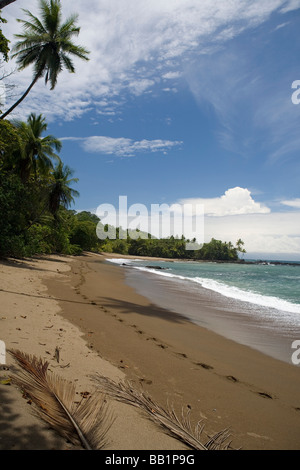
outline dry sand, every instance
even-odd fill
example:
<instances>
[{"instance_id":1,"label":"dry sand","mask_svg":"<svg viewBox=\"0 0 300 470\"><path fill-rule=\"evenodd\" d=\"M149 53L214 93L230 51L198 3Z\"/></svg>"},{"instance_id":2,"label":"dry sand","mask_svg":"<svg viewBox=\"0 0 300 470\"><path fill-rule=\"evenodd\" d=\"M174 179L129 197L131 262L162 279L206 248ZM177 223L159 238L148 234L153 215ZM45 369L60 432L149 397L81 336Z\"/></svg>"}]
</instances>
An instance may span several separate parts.
<instances>
[{"instance_id":1,"label":"dry sand","mask_svg":"<svg viewBox=\"0 0 300 470\"><path fill-rule=\"evenodd\" d=\"M79 257L42 257L31 261L5 262L0 264L0 340L5 341L7 348L16 348L49 360L51 369L76 383L79 393L93 390L94 385L88 375L97 372L114 379L130 379L136 387L141 387L154 399L164 406L169 402L178 410L190 410L193 422L202 421L209 435L230 427L233 447L245 449L300 449L300 369L233 342L189 322L181 315L169 312L150 302L124 283L124 268L104 262L107 256L87 254ZM72 447L32 415L31 408L14 386L0 385L0 449L68 449ZM143 418L137 410L126 405L111 403L116 419L109 433L109 449L152 449L185 449L184 445L163 433L154 424ZM7 361L10 371L0 370L0 379L15 369L15 362L8 356ZM60 363L54 358L55 347L60 347Z\"/></svg>"},{"instance_id":2,"label":"dry sand","mask_svg":"<svg viewBox=\"0 0 300 470\"><path fill-rule=\"evenodd\" d=\"M48 361L50 370L75 383L79 401L85 392L93 393L95 385L89 376L97 372L116 381L124 379L124 372L111 364L89 348L79 328L63 317L60 305L64 308L66 304L72 309L74 302L82 314L88 313L90 307L87 302L78 300L71 291L70 301L57 301L64 298L64 288L69 289L70 275L78 261L71 257L52 256L28 261L16 261L0 262L0 339L5 342L7 349L18 349L28 354L43 358ZM0 385L0 450L64 450L77 448L61 438L37 417L33 413L33 406L26 401L15 385ZM184 445L164 434L153 424L142 417L135 409L119 403L111 403L110 407L114 420L107 437L108 443L106 449L185 449ZM18 368L13 358L7 353L5 366L0 369L0 381L14 375ZM45 282L52 279L59 285L54 295L49 293ZM55 357L55 347L59 348L59 363Z\"/></svg>"}]
</instances>

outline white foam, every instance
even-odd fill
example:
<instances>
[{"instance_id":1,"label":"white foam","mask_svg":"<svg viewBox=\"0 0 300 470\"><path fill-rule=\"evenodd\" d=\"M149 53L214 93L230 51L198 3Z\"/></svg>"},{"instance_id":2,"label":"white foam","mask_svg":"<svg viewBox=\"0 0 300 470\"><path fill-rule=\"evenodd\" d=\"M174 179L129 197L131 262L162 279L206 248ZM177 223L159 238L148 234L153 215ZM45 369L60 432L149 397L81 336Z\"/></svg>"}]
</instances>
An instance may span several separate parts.
<instances>
[{"instance_id":1,"label":"white foam","mask_svg":"<svg viewBox=\"0 0 300 470\"><path fill-rule=\"evenodd\" d=\"M267 296L254 292L245 290L208 278L194 277L194 278L182 276L153 269L135 266L135 268L162 276L191 282L199 284L204 288L211 290L229 298L257 305L263 307L274 309L295 314L300 314L300 305L272 296ZM299 321L300 323L300 316Z\"/></svg>"},{"instance_id":2,"label":"white foam","mask_svg":"<svg viewBox=\"0 0 300 470\"><path fill-rule=\"evenodd\" d=\"M105 260L119 265L125 264L129 264L133 261L135 260L124 259L122 258L109 258Z\"/></svg>"},{"instance_id":3,"label":"white foam","mask_svg":"<svg viewBox=\"0 0 300 470\"><path fill-rule=\"evenodd\" d=\"M274 309L292 313L300 313L300 305L295 304L284 300L274 296L268 296L260 294L255 292L242 290L236 287L227 285L218 281L212 280L213 279L194 278L194 282L198 282L205 288L210 289L223 295L227 297L236 299L237 300L249 302L253 304Z\"/></svg>"}]
</instances>

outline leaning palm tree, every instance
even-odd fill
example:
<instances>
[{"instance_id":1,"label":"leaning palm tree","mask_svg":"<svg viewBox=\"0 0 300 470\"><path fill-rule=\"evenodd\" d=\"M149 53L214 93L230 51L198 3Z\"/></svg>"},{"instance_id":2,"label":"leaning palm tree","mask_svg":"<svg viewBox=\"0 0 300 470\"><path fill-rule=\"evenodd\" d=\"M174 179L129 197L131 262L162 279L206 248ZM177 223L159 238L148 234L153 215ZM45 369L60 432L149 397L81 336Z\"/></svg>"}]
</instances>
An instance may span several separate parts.
<instances>
[{"instance_id":1,"label":"leaning palm tree","mask_svg":"<svg viewBox=\"0 0 300 470\"><path fill-rule=\"evenodd\" d=\"M21 150L18 161L16 164L19 170L22 181L24 182L28 181L30 174L33 173L36 179L38 172L45 176L53 167L53 160L60 161L59 157L54 151L60 152L62 145L60 141L52 135L42 136L47 129L47 124L44 118L40 115L37 116L33 113L31 113L26 122L20 121L14 121L15 126L18 131L21 142Z\"/></svg>"},{"instance_id":2,"label":"leaning palm tree","mask_svg":"<svg viewBox=\"0 0 300 470\"><path fill-rule=\"evenodd\" d=\"M61 204L66 208L70 206L73 201L74 203L74 197L79 196L79 192L70 187L70 184L78 182L78 178L72 178L73 172L68 166L63 164L63 162L59 162L52 174L53 178L53 182L50 189L49 198L49 210L55 217Z\"/></svg>"},{"instance_id":3,"label":"leaning palm tree","mask_svg":"<svg viewBox=\"0 0 300 470\"><path fill-rule=\"evenodd\" d=\"M29 10L24 10L28 17L28 21L19 19L18 21L23 23L24 30L23 34L15 35L19 40L13 48L13 57L16 57L19 68L21 70L32 64L34 68L33 79L31 83L19 100L15 103L4 113L0 117L2 120L9 114L21 103L28 94L34 85L41 77L45 77L45 83L50 82L50 89L53 90L56 86L58 74L65 68L72 73L76 71L72 60L70 56L78 57L85 60L89 60L88 57L89 52L83 47L73 44L72 40L73 36L77 36L81 29L75 24L79 15L72 15L62 24L61 4L59 0L40 0L40 5L41 19L35 16Z\"/></svg>"}]
</instances>

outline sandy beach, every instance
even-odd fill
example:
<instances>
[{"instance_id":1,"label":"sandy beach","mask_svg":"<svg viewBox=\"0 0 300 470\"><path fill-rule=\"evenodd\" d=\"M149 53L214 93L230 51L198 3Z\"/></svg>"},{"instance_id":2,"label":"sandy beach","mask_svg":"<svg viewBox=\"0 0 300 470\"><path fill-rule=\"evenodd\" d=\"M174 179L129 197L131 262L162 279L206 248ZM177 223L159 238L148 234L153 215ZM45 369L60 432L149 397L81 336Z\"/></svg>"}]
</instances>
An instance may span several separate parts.
<instances>
[{"instance_id":1,"label":"sandy beach","mask_svg":"<svg viewBox=\"0 0 300 470\"><path fill-rule=\"evenodd\" d=\"M129 379L137 388L141 388L161 405L172 404L176 410L189 410L194 424L201 420L208 436L229 427L233 447L244 449L300 449L300 368L273 358L223 337L188 321L183 314L169 311L151 302L126 284L123 268L106 262L107 255L86 254L78 257L49 256L23 261L6 261L0 263L0 340L4 341L7 348L19 349L27 353L37 355L49 361L51 370L76 383L78 397L86 391L93 392L95 385L89 376L96 372L115 380ZM0 449L70 449L74 448L33 415L32 410L15 385L0 385ZM138 410L127 405L114 402L109 403L116 418L108 433L108 450L154 449L187 449L185 445L162 432L156 425L144 418ZM5 378L17 368L14 360L8 356L6 366L0 370L0 380ZM55 347L60 349L60 362L55 357Z\"/></svg>"}]
</instances>

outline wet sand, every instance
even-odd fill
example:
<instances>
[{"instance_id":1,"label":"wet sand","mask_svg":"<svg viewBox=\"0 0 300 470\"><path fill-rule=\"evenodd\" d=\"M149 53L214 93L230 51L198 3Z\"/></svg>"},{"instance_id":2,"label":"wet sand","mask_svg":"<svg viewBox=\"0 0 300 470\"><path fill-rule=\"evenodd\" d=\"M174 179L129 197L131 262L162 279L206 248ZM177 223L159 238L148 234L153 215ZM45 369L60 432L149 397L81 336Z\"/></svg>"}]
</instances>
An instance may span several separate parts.
<instances>
[{"instance_id":1,"label":"wet sand","mask_svg":"<svg viewBox=\"0 0 300 470\"><path fill-rule=\"evenodd\" d=\"M69 297L91 303L88 310L78 303L64 303L62 307L63 316L83 331L90 347L104 359L125 373L126 377L144 388L150 396L161 404L172 403L177 410L189 408L194 421L202 420L209 434L230 427L234 447L246 449L300 449L300 369L230 340L188 321L185 316L160 307L138 293L125 282L124 268L105 262L107 256L89 255L76 259L72 264L68 282L60 284L55 280L46 281L49 292L62 298Z\"/></svg>"},{"instance_id":2,"label":"wet sand","mask_svg":"<svg viewBox=\"0 0 300 470\"><path fill-rule=\"evenodd\" d=\"M125 282L139 293L158 305L166 309L185 316L188 320L194 323L229 339L252 348L279 360L292 364L292 355L294 351L291 346L293 342L300 339L300 328L295 326L295 322L289 322L289 314L285 315L273 308L266 308L243 301L227 297L210 289L207 289L196 283L167 277L164 275L165 271L147 271L134 268L135 262L131 266L127 263L124 267Z\"/></svg>"}]
</instances>

